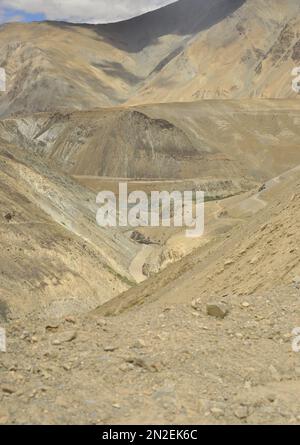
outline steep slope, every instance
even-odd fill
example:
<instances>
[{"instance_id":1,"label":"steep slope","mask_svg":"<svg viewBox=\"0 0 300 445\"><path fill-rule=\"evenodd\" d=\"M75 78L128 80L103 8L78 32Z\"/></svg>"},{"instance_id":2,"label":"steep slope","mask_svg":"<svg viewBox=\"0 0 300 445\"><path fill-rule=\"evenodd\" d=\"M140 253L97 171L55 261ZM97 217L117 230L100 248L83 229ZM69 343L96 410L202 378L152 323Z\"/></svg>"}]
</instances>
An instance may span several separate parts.
<instances>
[{"instance_id":1,"label":"steep slope","mask_svg":"<svg viewBox=\"0 0 300 445\"><path fill-rule=\"evenodd\" d=\"M212 300L224 300L230 304L233 297L241 296L255 301L255 294L278 289L282 286L289 286L300 273L299 247L300 243L300 167L298 166L285 174L272 180L258 193L247 194L246 198L237 202L234 206L225 208L232 218L239 218L239 224L234 224L231 230L225 231L181 261L170 266L164 271L146 281L135 289L117 297L97 310L97 314L116 314L138 304L153 302L157 305L187 303L199 298L202 306ZM216 217L223 218L222 208Z\"/></svg>"},{"instance_id":2,"label":"steep slope","mask_svg":"<svg viewBox=\"0 0 300 445\"><path fill-rule=\"evenodd\" d=\"M299 64L299 0L267 0L262 3L258 0L214 0L209 2L196 0L181 0L161 9L124 22L108 25L78 25L55 22L48 22L28 24L8 24L0 26L0 66L5 68L7 73L7 92L0 96L0 114L5 115L16 112L76 109L87 109L126 103L145 103L195 100L201 98L298 97L291 87L291 70Z\"/></svg>"},{"instance_id":3,"label":"steep slope","mask_svg":"<svg viewBox=\"0 0 300 445\"><path fill-rule=\"evenodd\" d=\"M75 108L91 108L101 105L105 106L121 101L128 96L128 87L135 80L135 76L129 72L127 81L122 79L122 73L127 76L127 69L133 61L123 51L116 48L99 37L96 31L84 26L80 27L65 26L59 23L8 24L0 26L0 42L1 52L0 65L7 70L7 92L1 95L0 112L4 114L26 110L31 112L36 111ZM101 64L113 64L117 61L125 58L124 67L121 63L121 75L117 78L112 77L101 68Z\"/></svg>"},{"instance_id":4,"label":"steep slope","mask_svg":"<svg viewBox=\"0 0 300 445\"><path fill-rule=\"evenodd\" d=\"M180 53L176 55L149 78L145 86L139 89L134 97L130 99L129 103L139 103L181 101L216 98L224 99L257 97L262 98L275 98L292 97L297 98L297 94L292 90L292 69L300 64L299 16L300 10L299 2L291 0L284 2L277 0L269 0L262 2L258 0L249 0L225 19L217 23L209 28L195 34L192 40Z\"/></svg>"},{"instance_id":5,"label":"steep slope","mask_svg":"<svg viewBox=\"0 0 300 445\"><path fill-rule=\"evenodd\" d=\"M110 25L77 25L55 22L48 22L32 24L7 24L0 27L0 44L1 50L0 65L6 69L8 78L7 94L1 97L0 113L4 114L21 111L38 111L73 108L82 109L111 105L125 101L139 84L145 80L156 67L181 49L197 29L202 29L225 17L244 1L214 0L208 5L205 1L191 0L184 0L177 3L128 21Z\"/></svg>"},{"instance_id":6,"label":"steep slope","mask_svg":"<svg viewBox=\"0 0 300 445\"><path fill-rule=\"evenodd\" d=\"M0 199L1 203L0 226L1 233L0 240L0 308L7 308L8 313L14 316L34 311L46 317L85 311L107 300L135 282L129 272L129 266L139 247L119 231L99 228L96 224L95 217L96 213L95 196L60 173L54 173L30 155L26 156L15 147L1 143L0 156Z\"/></svg>"},{"instance_id":7,"label":"steep slope","mask_svg":"<svg viewBox=\"0 0 300 445\"><path fill-rule=\"evenodd\" d=\"M299 424L299 355L292 351L292 345L299 347L299 341L291 332L299 324L300 268L299 256L300 234L300 166L267 183L264 190L241 199L234 198L229 205L221 201L232 217L248 213L248 219L217 243L213 243L139 286L89 314L67 317L63 315L54 322L49 311L42 320L38 313L1 323L7 329L8 353L1 356L0 376L1 394L0 424L160 424L293 424ZM229 308L227 316L223 319L208 315L206 303L223 301ZM104 313L116 316L103 318ZM0 310L5 313L5 307L2 303Z\"/></svg>"},{"instance_id":8,"label":"steep slope","mask_svg":"<svg viewBox=\"0 0 300 445\"><path fill-rule=\"evenodd\" d=\"M49 316L42 320L35 314L5 323L9 352L1 357L0 375L1 389L0 424L152 424L202 424L299 424L299 374L299 338L292 333L299 324L300 268L299 252L300 238L300 166L268 182L262 191L224 205L232 216L248 213L248 219L217 243L213 243L136 288L84 316L62 317L54 322ZM222 319L207 313L207 303L221 301L228 306L228 314ZM102 317L111 313L115 317Z\"/></svg>"},{"instance_id":9,"label":"steep slope","mask_svg":"<svg viewBox=\"0 0 300 445\"><path fill-rule=\"evenodd\" d=\"M177 127L162 119L152 119L139 111L107 109L94 112L84 112L62 115L57 114L51 115L46 114L27 116L16 119L9 119L1 121L1 133L7 140L21 144L28 150L33 150L49 160L53 159L59 162L66 172L79 175L143 178L182 178L185 174L189 177L197 177L205 152L191 142L184 132Z\"/></svg>"},{"instance_id":10,"label":"steep slope","mask_svg":"<svg viewBox=\"0 0 300 445\"><path fill-rule=\"evenodd\" d=\"M251 100L210 100L187 103L178 103L149 105L137 108L152 117L160 119L165 119L184 131L192 143L202 147L208 154L209 161L205 168L206 176L217 177L228 168L227 173L229 178L231 173L229 165L234 161L241 165L240 176L244 173L261 181L269 179L294 167L300 163L299 141L300 135L300 103L296 100Z\"/></svg>"}]
</instances>

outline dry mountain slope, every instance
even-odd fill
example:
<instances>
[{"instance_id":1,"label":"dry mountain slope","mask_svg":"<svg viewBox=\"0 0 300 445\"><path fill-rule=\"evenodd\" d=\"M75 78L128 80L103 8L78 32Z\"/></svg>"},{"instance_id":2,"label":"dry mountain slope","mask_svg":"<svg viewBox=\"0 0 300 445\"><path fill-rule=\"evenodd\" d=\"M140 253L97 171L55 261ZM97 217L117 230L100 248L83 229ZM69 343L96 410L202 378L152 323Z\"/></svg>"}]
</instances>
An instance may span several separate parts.
<instances>
[{"instance_id":1,"label":"dry mountain slope","mask_svg":"<svg viewBox=\"0 0 300 445\"><path fill-rule=\"evenodd\" d=\"M8 70L8 91L0 99L0 324L6 328L8 352L0 358L0 424L111 424L299 423L299 356L291 351L292 329L299 324L300 259L300 102L292 97L290 71L299 61L299 0L181 0L165 8L119 24L92 26L61 23L11 24L0 27L0 65ZM142 246L130 239L131 228L101 229L95 223L95 194L73 180L72 176L97 191L111 182L114 188L121 178L129 181L131 188L203 188L219 198L206 204L206 228L203 238L187 241L183 229L147 228L137 234L136 240L159 241L154 245ZM225 303L229 310L223 320L207 313L207 302ZM134 288L134 278L139 281L151 277Z\"/></svg>"},{"instance_id":2,"label":"dry mountain slope","mask_svg":"<svg viewBox=\"0 0 300 445\"><path fill-rule=\"evenodd\" d=\"M202 305L211 300L219 301L223 299L230 304L232 299L236 296L242 296L246 299L255 301L255 294L277 289L281 286L287 286L292 283L294 278L300 275L299 247L300 243L300 166L285 174L272 180L266 184L266 188L258 193L247 194L244 200L240 200L231 208L225 206L225 210L234 218L239 218L244 215L239 224L234 224L231 231L226 231L204 247L199 249L181 261L170 266L165 270L137 287L117 297L98 309L97 314L116 314L138 304L153 302L157 304L168 304L187 303L195 299L200 299ZM219 218L223 217L220 211Z\"/></svg>"},{"instance_id":3,"label":"dry mountain slope","mask_svg":"<svg viewBox=\"0 0 300 445\"><path fill-rule=\"evenodd\" d=\"M130 99L129 103L142 103L182 101L217 98L227 99L256 97L261 98L278 98L297 97L291 86L292 79L291 75L292 69L300 64L300 24L299 20L300 6L298 1L290 0L283 2L279 0L248 0L225 19L208 28L197 33L181 52L177 54L149 78L143 87L139 88L135 96Z\"/></svg>"},{"instance_id":4,"label":"dry mountain slope","mask_svg":"<svg viewBox=\"0 0 300 445\"><path fill-rule=\"evenodd\" d=\"M7 334L9 353L1 355L0 375L1 389L0 424L176 424L299 424L299 356L292 351L292 329L299 324L299 282L300 166L268 182L261 192L231 199L229 205L223 201L218 204L231 213L231 217L248 213L248 218L232 232L158 275L100 308L85 315L58 319L53 322L50 312L46 313L46 319L41 319L39 314L17 317L4 324ZM206 301L222 300L229 305L229 313L222 319L207 315ZM35 210L27 203L27 210L35 216ZM113 314L117 316L103 318L103 314ZM199 298L196 304L191 304L192 298ZM1 308L5 315L5 307L2 303ZM9 255L9 264L14 263Z\"/></svg>"},{"instance_id":5,"label":"dry mountain slope","mask_svg":"<svg viewBox=\"0 0 300 445\"><path fill-rule=\"evenodd\" d=\"M0 285L0 313L7 311L14 316L36 311L41 317L58 316L85 311L100 304L129 287L134 281L129 272L129 265L140 248L119 231L102 229L96 225L95 217L96 211L95 196L59 172L54 173L37 160L19 151L16 147L1 143L0 154L0 199L1 203L0 224L0 268L1 272Z\"/></svg>"},{"instance_id":6,"label":"dry mountain slope","mask_svg":"<svg viewBox=\"0 0 300 445\"><path fill-rule=\"evenodd\" d=\"M203 29L224 18L241 4L244 0L214 0L208 4L201 0L182 0L177 3L128 21L109 25L77 25L55 22L50 22L27 24L5 24L0 29L0 46L1 50L0 65L6 69L8 77L8 93L1 98L0 112L37 111L74 108L84 109L115 104L126 101L137 87L159 66L178 52L198 29Z\"/></svg>"},{"instance_id":7,"label":"dry mountain slope","mask_svg":"<svg viewBox=\"0 0 300 445\"><path fill-rule=\"evenodd\" d=\"M76 25L54 22L26 24L7 24L0 27L0 65L6 69L8 78L7 93L0 97L0 114L24 111L39 111L63 109L87 109L125 103L142 103L183 100L193 100L202 98L281 97L290 97L294 96L291 86L291 68L299 64L299 24L297 16L300 8L298 0L267 0L263 2L256 0L215 0L208 2L201 0L181 0L161 9L124 22L108 25Z\"/></svg>"},{"instance_id":8,"label":"dry mountain slope","mask_svg":"<svg viewBox=\"0 0 300 445\"><path fill-rule=\"evenodd\" d=\"M296 166L300 163L299 141L300 135L300 102L296 100L270 100L248 99L246 100L210 100L187 103L179 103L148 105L136 108L153 118L167 120L178 128L183 130L192 143L200 146L207 155L208 163L204 165L204 173L199 170L199 177L218 177L222 175L228 179L234 175L233 166L239 164L241 177L246 171L247 177L251 176L260 181L267 180Z\"/></svg>"},{"instance_id":9,"label":"dry mountain slope","mask_svg":"<svg viewBox=\"0 0 300 445\"><path fill-rule=\"evenodd\" d=\"M81 175L140 178L146 177L169 178L196 177L199 172L201 164L205 155L196 144L192 144L184 132L164 119L152 119L142 113L133 110L113 109L92 112L80 112L69 114L41 114L3 120L0 124L2 137L12 142L17 142L26 149L41 154L46 160L55 160L60 163L65 171L72 174Z\"/></svg>"},{"instance_id":10,"label":"dry mountain slope","mask_svg":"<svg viewBox=\"0 0 300 445\"><path fill-rule=\"evenodd\" d=\"M264 101L204 101L200 102L151 105L130 109L117 108L71 113L41 113L8 118L0 120L0 130L3 139L28 151L39 154L48 162L57 162L66 173L75 175L95 178L104 176L119 178L177 179L182 180L197 178L203 182L223 182L223 187L234 193L254 186L253 181L264 181L293 167L300 163L300 156L298 147L300 114L299 102L291 100L272 100Z\"/></svg>"}]
</instances>

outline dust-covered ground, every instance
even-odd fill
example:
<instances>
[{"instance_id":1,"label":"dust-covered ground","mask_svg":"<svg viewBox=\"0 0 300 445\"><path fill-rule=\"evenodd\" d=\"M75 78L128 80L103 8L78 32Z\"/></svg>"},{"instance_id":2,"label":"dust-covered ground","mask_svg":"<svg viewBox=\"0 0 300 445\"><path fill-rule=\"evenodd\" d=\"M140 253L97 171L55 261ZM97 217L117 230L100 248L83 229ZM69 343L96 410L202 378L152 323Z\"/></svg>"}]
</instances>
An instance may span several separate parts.
<instances>
[{"instance_id":1,"label":"dust-covered ground","mask_svg":"<svg viewBox=\"0 0 300 445\"><path fill-rule=\"evenodd\" d=\"M8 352L0 358L0 422L6 424L78 424L187 423L199 424L230 423L288 423L295 424L300 422L300 355L292 351L292 330L300 324L299 290L292 284L265 294L258 294L247 297L228 296L229 313L224 319L208 316L205 304L197 306L197 310L189 304L149 306L134 309L116 317L105 319L97 315L81 318L68 318L59 322L50 320L42 323L36 319L15 320L7 326Z\"/></svg>"}]
</instances>

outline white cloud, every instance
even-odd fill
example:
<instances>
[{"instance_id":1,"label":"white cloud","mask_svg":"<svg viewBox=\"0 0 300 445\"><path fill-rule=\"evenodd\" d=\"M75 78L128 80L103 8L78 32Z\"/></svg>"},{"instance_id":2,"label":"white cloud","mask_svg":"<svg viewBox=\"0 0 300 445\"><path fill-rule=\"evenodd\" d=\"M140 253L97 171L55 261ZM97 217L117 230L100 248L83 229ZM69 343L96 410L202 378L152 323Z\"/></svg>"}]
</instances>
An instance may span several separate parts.
<instances>
[{"instance_id":1,"label":"white cloud","mask_svg":"<svg viewBox=\"0 0 300 445\"><path fill-rule=\"evenodd\" d=\"M21 10L33 14L43 13L50 20L62 20L74 22L99 23L121 20L132 17L174 2L175 0L0 0L0 6L12 10Z\"/></svg>"}]
</instances>

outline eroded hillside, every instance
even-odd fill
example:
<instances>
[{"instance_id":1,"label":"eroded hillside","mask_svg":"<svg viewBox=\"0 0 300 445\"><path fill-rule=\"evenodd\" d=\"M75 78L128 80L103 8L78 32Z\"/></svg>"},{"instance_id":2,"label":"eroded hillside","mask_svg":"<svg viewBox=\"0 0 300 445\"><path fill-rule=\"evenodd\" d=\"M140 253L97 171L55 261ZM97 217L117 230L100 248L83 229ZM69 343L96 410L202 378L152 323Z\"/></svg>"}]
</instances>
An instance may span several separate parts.
<instances>
[{"instance_id":1,"label":"eroded hillside","mask_svg":"<svg viewBox=\"0 0 300 445\"><path fill-rule=\"evenodd\" d=\"M292 69L300 65L299 14L300 10L299 2L293 0L284 2L277 0L253 0L245 2L236 10L225 19L194 35L192 39L181 52L177 54L149 78L144 86L140 87L135 95L129 99L129 103L143 103L185 101L204 99L292 98L298 98L291 86L292 80Z\"/></svg>"},{"instance_id":2,"label":"eroded hillside","mask_svg":"<svg viewBox=\"0 0 300 445\"><path fill-rule=\"evenodd\" d=\"M299 64L299 0L265 0L214 0L209 2L196 0L180 0L161 9L124 22L110 25L86 25L51 22L24 24L5 24L0 27L0 66L7 70L7 92L0 97L0 115L6 115L11 113L83 109L112 106L123 103L133 104L199 100L203 98L224 99L258 97L263 98L282 98L297 97L291 86L291 70Z\"/></svg>"},{"instance_id":3,"label":"eroded hillside","mask_svg":"<svg viewBox=\"0 0 300 445\"><path fill-rule=\"evenodd\" d=\"M199 298L204 305L209 299L225 300L230 303L231 295L254 297L255 293L273 290L283 285L287 285L300 275L299 245L300 229L299 201L300 197L300 169L298 167L283 175L270 181L262 191L250 194L238 199L234 198L232 205L223 200L216 210L215 218L225 219L224 228L216 234L204 245L183 260L171 266L164 271L127 293L121 295L99 308L98 313L109 315L118 313L133 306L156 301L160 304L185 303Z\"/></svg>"},{"instance_id":4,"label":"eroded hillside","mask_svg":"<svg viewBox=\"0 0 300 445\"><path fill-rule=\"evenodd\" d=\"M298 150L300 113L300 107L297 100L246 101L203 101L186 104L177 103L173 104L147 105L136 108L117 108L83 112L63 113L41 113L8 118L0 120L0 127L2 138L27 150L40 155L49 162L56 161L66 173L78 176L95 177L166 179L187 179L235 181L241 185L234 188L244 190L254 185L253 181L264 181L300 163L300 155Z\"/></svg>"},{"instance_id":5,"label":"eroded hillside","mask_svg":"<svg viewBox=\"0 0 300 445\"><path fill-rule=\"evenodd\" d=\"M292 348L295 326L299 326L300 266L300 103L292 85L292 68L300 65L299 0L180 0L164 8L121 23L96 25L50 22L0 25L0 66L6 69L8 90L0 95L0 323L6 330L7 350L0 356L0 424L129 424L299 423L299 357ZM186 238L185 227L130 227L102 228L96 225L96 193L108 189L118 194L119 182L126 182L130 192L205 190L205 232L200 238Z\"/></svg>"},{"instance_id":6,"label":"eroded hillside","mask_svg":"<svg viewBox=\"0 0 300 445\"><path fill-rule=\"evenodd\" d=\"M0 287L1 317L21 315L34 312L39 313L41 317L58 316L72 312L82 312L105 301L134 284L134 279L129 272L129 266L139 247L119 231L102 229L96 225L95 217L96 213L95 195L80 186L60 173L51 171L39 161L19 151L16 147L1 143L0 158L0 183L1 211L0 262L1 274Z\"/></svg>"},{"instance_id":7,"label":"eroded hillside","mask_svg":"<svg viewBox=\"0 0 300 445\"><path fill-rule=\"evenodd\" d=\"M184 260L93 312L81 317L67 317L53 322L52 318L42 321L34 316L12 320L7 326L9 352L2 358L0 370L2 393L0 417L2 423L83 424L188 424L299 424L299 366L298 355L292 351L292 331L299 323L299 233L300 167L282 176L272 179L261 192L220 202L216 219L241 218L233 231L214 241ZM228 308L226 316L219 318L207 312L207 306L213 303ZM112 313L115 317L102 317Z\"/></svg>"}]
</instances>

